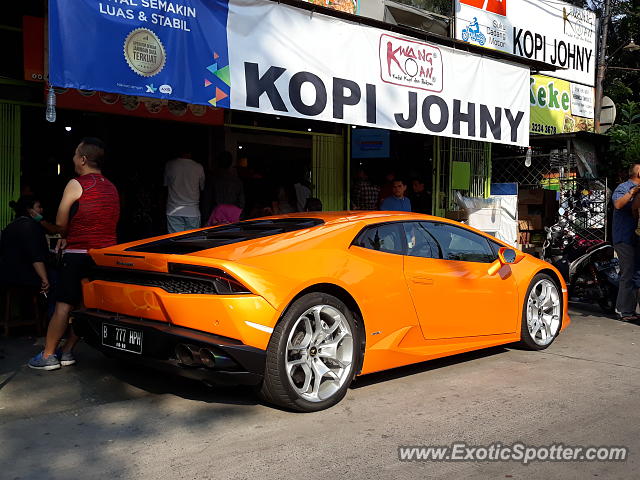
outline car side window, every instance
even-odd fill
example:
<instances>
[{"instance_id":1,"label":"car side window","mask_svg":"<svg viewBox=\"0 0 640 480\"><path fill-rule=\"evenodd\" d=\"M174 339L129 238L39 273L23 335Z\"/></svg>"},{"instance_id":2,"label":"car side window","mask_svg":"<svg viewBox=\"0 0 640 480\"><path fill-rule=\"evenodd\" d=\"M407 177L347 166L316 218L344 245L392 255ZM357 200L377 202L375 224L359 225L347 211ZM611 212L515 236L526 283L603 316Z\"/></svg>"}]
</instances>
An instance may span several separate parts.
<instances>
[{"instance_id":1,"label":"car side window","mask_svg":"<svg viewBox=\"0 0 640 480\"><path fill-rule=\"evenodd\" d=\"M427 229L436 239L442 250L442 258L449 260L466 261L470 262L489 263L493 262L496 256L488 240L484 237L461 227L457 227L449 224L434 222L427 222Z\"/></svg>"},{"instance_id":2,"label":"car side window","mask_svg":"<svg viewBox=\"0 0 640 480\"><path fill-rule=\"evenodd\" d=\"M433 236L429 232L426 225L422 222L407 222L403 224L407 245L407 255L410 256L439 259L442 258L441 253L441 249Z\"/></svg>"},{"instance_id":3,"label":"car side window","mask_svg":"<svg viewBox=\"0 0 640 480\"><path fill-rule=\"evenodd\" d=\"M492 248L494 255L494 259L495 261L498 257L499 249L504 246L502 245L490 240L489 242Z\"/></svg>"},{"instance_id":4,"label":"car side window","mask_svg":"<svg viewBox=\"0 0 640 480\"><path fill-rule=\"evenodd\" d=\"M361 232L354 241L353 245L359 246L365 248L383 252L399 254L404 254L404 243L402 237L403 234L400 225L396 223L389 223L370 226Z\"/></svg>"}]
</instances>

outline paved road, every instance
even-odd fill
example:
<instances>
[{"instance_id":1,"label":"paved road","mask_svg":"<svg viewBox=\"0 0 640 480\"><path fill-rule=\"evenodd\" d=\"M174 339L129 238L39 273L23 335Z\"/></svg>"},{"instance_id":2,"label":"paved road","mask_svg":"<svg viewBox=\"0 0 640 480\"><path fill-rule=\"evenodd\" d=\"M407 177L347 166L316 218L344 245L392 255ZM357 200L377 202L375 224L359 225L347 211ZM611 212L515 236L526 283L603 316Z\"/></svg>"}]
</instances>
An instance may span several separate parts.
<instances>
[{"instance_id":1,"label":"paved road","mask_svg":"<svg viewBox=\"0 0 640 480\"><path fill-rule=\"evenodd\" d=\"M572 311L573 325L546 352L531 352L510 348L497 348L363 377L338 406L315 414L293 414L258 403L249 390L241 388L208 389L197 383L119 365L84 347L79 350L80 364L54 372L37 372L24 367L25 355L39 351L32 339L0 339L0 397L0 478L151 478L288 479L453 478L637 478L640 467L640 327L597 316L596 310ZM474 445L522 441L535 446L557 442L567 445L624 445L630 448L630 457L625 463L536 463L525 466L514 462L407 463L398 461L398 445L444 445L458 440Z\"/></svg>"}]
</instances>

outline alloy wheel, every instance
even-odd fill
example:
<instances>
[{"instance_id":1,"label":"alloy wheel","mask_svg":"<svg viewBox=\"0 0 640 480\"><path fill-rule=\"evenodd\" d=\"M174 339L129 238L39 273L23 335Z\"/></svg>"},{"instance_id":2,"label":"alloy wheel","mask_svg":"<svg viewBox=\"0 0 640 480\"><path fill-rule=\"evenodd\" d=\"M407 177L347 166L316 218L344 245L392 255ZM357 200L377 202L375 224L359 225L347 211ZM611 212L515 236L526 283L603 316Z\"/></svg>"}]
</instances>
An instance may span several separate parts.
<instances>
[{"instance_id":1,"label":"alloy wheel","mask_svg":"<svg viewBox=\"0 0 640 480\"><path fill-rule=\"evenodd\" d=\"M285 366L288 380L293 388L302 398L311 402L320 402L333 396L351 376L353 365L354 343L351 328L344 314L335 307L328 305L316 305L304 312L295 322L287 339Z\"/></svg>"},{"instance_id":2,"label":"alloy wheel","mask_svg":"<svg viewBox=\"0 0 640 480\"><path fill-rule=\"evenodd\" d=\"M560 328L561 298L556 285L550 279L542 278L531 289L527 300L526 311L526 316L528 331L531 338L538 346L545 346L551 343L557 334Z\"/></svg>"}]
</instances>

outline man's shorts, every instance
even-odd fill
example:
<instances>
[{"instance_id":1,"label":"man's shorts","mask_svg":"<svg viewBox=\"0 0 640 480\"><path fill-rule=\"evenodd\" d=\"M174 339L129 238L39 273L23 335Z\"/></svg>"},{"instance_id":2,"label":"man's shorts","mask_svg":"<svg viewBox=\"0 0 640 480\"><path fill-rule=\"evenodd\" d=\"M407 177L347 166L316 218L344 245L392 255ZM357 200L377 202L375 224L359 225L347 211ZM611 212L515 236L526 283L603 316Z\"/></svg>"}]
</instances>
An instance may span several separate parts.
<instances>
[{"instance_id":1,"label":"man's shorts","mask_svg":"<svg viewBox=\"0 0 640 480\"><path fill-rule=\"evenodd\" d=\"M59 282L56 288L56 301L66 303L74 306L80 304L82 300L82 293L81 282L83 278L88 278L95 264L89 255L84 253L64 253L60 273Z\"/></svg>"}]
</instances>

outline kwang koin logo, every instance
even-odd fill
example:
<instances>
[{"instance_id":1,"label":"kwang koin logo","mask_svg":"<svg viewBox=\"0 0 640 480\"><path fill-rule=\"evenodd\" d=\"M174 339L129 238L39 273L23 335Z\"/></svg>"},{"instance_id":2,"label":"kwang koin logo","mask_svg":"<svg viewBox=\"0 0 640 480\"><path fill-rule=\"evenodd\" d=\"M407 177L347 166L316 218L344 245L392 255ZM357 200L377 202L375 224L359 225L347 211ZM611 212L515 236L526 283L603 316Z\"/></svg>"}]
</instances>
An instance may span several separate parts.
<instances>
[{"instance_id":1,"label":"kwang koin logo","mask_svg":"<svg viewBox=\"0 0 640 480\"><path fill-rule=\"evenodd\" d=\"M441 53L439 48L423 43L406 40L383 33L380 37L379 49L381 76L382 81L396 85L412 87L435 92L442 92L443 86L442 74L443 70Z\"/></svg>"}]
</instances>

